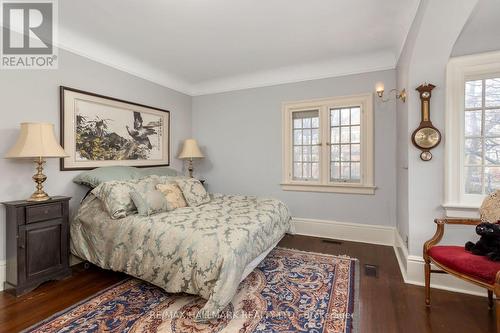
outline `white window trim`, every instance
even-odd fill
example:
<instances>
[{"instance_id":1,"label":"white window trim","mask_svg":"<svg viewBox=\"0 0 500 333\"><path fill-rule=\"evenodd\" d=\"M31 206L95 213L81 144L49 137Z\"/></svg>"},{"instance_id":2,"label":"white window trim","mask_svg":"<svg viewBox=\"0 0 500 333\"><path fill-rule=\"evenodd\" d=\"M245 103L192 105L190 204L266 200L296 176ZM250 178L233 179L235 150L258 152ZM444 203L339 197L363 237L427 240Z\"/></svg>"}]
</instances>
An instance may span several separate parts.
<instances>
[{"instance_id":1,"label":"white window trim","mask_svg":"<svg viewBox=\"0 0 500 333\"><path fill-rule=\"evenodd\" d=\"M445 115L446 119L445 129L447 137L445 144L445 197L443 205L447 216L454 217L478 217L478 209L486 195L477 195L465 194L464 173L463 167L464 155L465 84L466 80L488 76L496 72L500 73L500 52L489 52L485 53L453 58L451 58L447 66L446 83L446 111Z\"/></svg>"},{"instance_id":2,"label":"white window trim","mask_svg":"<svg viewBox=\"0 0 500 333\"><path fill-rule=\"evenodd\" d=\"M282 181L281 185L283 190L289 191L329 192L359 194L374 194L376 187L374 184L374 154L373 121L373 95L372 93L358 95L335 97L302 101L290 102L283 103L282 112L282 135L283 139L282 158ZM329 181L330 160L329 149L321 149L320 168L320 181L301 181L293 180L292 175L292 112L317 109L319 110L320 125L320 141L323 148L329 141L329 132L325 131L325 121L329 124L328 110L331 108L347 106L348 105L360 105L362 110L361 115L361 136L360 140L361 146L361 179L359 183L334 183Z\"/></svg>"}]
</instances>

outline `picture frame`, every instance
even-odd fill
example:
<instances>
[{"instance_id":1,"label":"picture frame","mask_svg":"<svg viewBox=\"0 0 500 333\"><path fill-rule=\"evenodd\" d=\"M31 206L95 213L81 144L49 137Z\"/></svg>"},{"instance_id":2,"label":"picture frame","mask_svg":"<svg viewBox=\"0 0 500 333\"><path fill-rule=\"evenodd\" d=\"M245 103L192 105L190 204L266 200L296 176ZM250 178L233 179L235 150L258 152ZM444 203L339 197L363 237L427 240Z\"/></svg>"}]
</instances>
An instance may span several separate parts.
<instances>
[{"instance_id":1,"label":"picture frame","mask_svg":"<svg viewBox=\"0 0 500 333\"><path fill-rule=\"evenodd\" d=\"M60 160L60 171L77 170L87 170L99 167L120 165L139 167L170 166L170 111L68 87L60 85L60 137L61 145L69 156Z\"/></svg>"}]
</instances>

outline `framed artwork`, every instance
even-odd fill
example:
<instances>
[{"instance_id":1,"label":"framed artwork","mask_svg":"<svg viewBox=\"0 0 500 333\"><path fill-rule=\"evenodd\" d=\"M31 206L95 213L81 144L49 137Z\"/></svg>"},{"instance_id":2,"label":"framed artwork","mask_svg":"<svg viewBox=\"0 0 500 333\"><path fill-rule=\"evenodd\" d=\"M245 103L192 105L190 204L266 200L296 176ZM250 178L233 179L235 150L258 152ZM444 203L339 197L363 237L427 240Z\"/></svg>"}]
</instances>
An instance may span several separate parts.
<instances>
[{"instance_id":1,"label":"framed artwork","mask_svg":"<svg viewBox=\"0 0 500 333\"><path fill-rule=\"evenodd\" d=\"M170 162L170 115L169 111L96 94L61 86L60 88L61 144L69 156L61 159L60 170L79 170L92 169L97 167L122 165L139 167L154 166L168 166Z\"/></svg>"}]
</instances>

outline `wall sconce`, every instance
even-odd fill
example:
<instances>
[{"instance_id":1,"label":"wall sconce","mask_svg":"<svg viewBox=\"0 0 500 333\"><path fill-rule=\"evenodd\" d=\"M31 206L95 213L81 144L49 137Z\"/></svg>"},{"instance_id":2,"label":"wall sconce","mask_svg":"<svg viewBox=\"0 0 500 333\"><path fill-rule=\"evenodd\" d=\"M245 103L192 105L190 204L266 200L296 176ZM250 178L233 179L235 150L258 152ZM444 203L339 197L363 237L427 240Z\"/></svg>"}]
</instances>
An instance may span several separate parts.
<instances>
[{"instance_id":1,"label":"wall sconce","mask_svg":"<svg viewBox=\"0 0 500 333\"><path fill-rule=\"evenodd\" d=\"M395 92L395 98L400 100L405 103L407 95L406 94L406 90L404 89L400 91L399 91L396 89L392 89L388 92L390 93ZM383 98L384 92L384 84L382 83L377 83L376 88L376 92L379 98L380 98L382 102L386 102L390 100L390 98L386 99Z\"/></svg>"}]
</instances>

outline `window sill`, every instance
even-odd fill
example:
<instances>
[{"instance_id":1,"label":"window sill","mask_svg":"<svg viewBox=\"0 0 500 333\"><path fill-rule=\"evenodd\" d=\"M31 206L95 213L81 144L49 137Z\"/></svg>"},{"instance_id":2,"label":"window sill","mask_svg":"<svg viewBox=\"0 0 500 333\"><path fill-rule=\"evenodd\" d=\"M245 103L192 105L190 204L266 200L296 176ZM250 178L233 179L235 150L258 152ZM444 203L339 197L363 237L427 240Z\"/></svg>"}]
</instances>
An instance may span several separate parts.
<instances>
[{"instance_id":1,"label":"window sill","mask_svg":"<svg viewBox=\"0 0 500 333\"><path fill-rule=\"evenodd\" d=\"M447 217L460 218L479 218L479 206L473 205L469 205L458 203L455 203L451 204L444 204L441 206L445 209L445 213Z\"/></svg>"},{"instance_id":2,"label":"window sill","mask_svg":"<svg viewBox=\"0 0 500 333\"><path fill-rule=\"evenodd\" d=\"M333 185L315 184L291 183L282 183L281 186L283 191L291 191L314 192L325 192L336 193L357 194L374 195L376 187L375 186L356 184L337 184Z\"/></svg>"}]
</instances>

